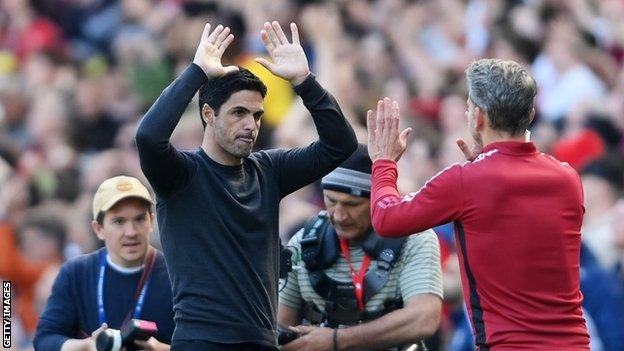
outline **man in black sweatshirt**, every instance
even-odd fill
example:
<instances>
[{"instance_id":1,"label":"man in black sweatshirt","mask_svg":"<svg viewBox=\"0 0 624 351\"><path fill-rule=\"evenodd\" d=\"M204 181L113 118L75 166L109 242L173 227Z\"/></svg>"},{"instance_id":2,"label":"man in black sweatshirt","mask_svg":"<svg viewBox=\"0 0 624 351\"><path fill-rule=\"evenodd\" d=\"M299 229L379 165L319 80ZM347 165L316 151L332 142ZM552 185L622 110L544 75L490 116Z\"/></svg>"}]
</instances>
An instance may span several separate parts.
<instances>
[{"instance_id":1,"label":"man in black sweatshirt","mask_svg":"<svg viewBox=\"0 0 624 351\"><path fill-rule=\"evenodd\" d=\"M219 25L211 33L209 23L205 28L193 62L162 94L150 109L140 124L136 138L142 169L157 194L157 217L173 290L176 327L171 350L276 350L276 317L279 256L278 215L279 202L282 198L328 173L350 156L357 146L354 132L343 116L334 98L318 84L310 72L305 54L300 44L296 25L291 23L292 43L288 40L279 24L266 22L260 34L273 61L255 59L274 74L291 82L312 116L320 138L309 146L287 150L279 149L251 152L260 127L266 86L247 70L221 64L221 56L233 39L228 28ZM180 152L171 145L169 139L187 105L198 90L202 124L205 129L201 147L197 151Z\"/></svg>"}]
</instances>

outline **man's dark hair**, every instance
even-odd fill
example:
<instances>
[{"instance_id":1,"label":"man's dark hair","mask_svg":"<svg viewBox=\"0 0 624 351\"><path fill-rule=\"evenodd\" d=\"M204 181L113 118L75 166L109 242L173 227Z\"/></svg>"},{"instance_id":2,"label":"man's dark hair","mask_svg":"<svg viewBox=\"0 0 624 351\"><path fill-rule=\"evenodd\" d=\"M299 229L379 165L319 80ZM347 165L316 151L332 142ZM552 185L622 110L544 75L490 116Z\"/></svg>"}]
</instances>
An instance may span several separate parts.
<instances>
[{"instance_id":1,"label":"man's dark hair","mask_svg":"<svg viewBox=\"0 0 624 351\"><path fill-rule=\"evenodd\" d=\"M536 82L522 66L515 62L496 59L481 59L472 63L466 71L469 90L469 98L473 103L487 114L492 129L508 133L515 136L524 133L531 122L531 114L534 107L534 101L537 91Z\"/></svg>"},{"instance_id":2,"label":"man's dark hair","mask_svg":"<svg viewBox=\"0 0 624 351\"><path fill-rule=\"evenodd\" d=\"M596 132L604 142L609 150L617 148L623 137L623 133L619 129L613 120L613 119L606 115L599 112L590 112L586 115L586 119L583 125L587 128Z\"/></svg>"},{"instance_id":3,"label":"man's dark hair","mask_svg":"<svg viewBox=\"0 0 624 351\"><path fill-rule=\"evenodd\" d=\"M259 92L263 98L266 97L267 89L264 83L255 75L246 69L239 67L239 71L225 75L221 77L210 79L199 89L199 98L200 118L204 129L206 125L202 115L202 108L205 103L214 110L215 115L218 115L221 106L236 92L244 90L250 90Z\"/></svg>"},{"instance_id":4,"label":"man's dark hair","mask_svg":"<svg viewBox=\"0 0 624 351\"><path fill-rule=\"evenodd\" d=\"M586 165L581 171L581 175L594 175L608 182L612 187L615 193L619 195L624 191L624 158L616 152L613 152L605 155L601 158L595 160Z\"/></svg>"}]
</instances>

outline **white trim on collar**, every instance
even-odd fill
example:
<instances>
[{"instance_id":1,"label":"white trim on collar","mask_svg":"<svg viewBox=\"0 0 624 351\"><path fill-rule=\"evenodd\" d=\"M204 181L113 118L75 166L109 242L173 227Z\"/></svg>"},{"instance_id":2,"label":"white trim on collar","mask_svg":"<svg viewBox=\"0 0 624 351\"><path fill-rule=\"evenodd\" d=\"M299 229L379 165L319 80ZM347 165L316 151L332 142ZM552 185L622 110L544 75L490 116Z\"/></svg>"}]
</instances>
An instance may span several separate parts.
<instances>
[{"instance_id":1,"label":"white trim on collar","mask_svg":"<svg viewBox=\"0 0 624 351\"><path fill-rule=\"evenodd\" d=\"M123 267L119 265L114 263L110 258L110 255L107 254L106 259L107 262L110 267L120 273L125 274L131 274L139 272L143 269L144 265L144 264L134 267Z\"/></svg>"}]
</instances>

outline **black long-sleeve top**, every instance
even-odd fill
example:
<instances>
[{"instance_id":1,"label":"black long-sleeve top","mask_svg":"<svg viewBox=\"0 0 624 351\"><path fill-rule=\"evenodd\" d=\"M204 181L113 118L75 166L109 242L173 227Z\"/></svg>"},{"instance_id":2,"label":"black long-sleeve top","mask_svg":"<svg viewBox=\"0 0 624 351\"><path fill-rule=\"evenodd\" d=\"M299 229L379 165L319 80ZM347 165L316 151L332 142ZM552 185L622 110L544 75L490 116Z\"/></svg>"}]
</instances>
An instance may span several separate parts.
<instances>
[{"instance_id":1,"label":"black long-sleeve top","mask_svg":"<svg viewBox=\"0 0 624 351\"><path fill-rule=\"evenodd\" d=\"M283 197L320 178L335 168L357 148L355 135L333 97L317 83L312 74L295 89L313 117L320 139L308 146L286 150L276 149L251 153L241 165L231 166L222 165L213 160L200 147L197 151L180 152L170 144L169 138L187 105L207 78L199 67L193 64L165 90L140 123L136 138L142 169L157 194L157 217L173 290L176 327L173 340L200 339L224 343L250 342L265 345L276 345L276 319L279 254L278 217L279 202Z\"/></svg>"}]
</instances>

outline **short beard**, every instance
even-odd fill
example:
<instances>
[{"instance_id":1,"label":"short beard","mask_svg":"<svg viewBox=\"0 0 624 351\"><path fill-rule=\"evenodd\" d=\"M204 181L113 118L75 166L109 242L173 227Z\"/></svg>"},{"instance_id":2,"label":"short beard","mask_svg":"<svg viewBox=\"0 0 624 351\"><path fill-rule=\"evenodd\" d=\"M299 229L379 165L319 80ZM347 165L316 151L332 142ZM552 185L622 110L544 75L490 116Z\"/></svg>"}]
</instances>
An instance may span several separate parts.
<instances>
[{"instance_id":1,"label":"short beard","mask_svg":"<svg viewBox=\"0 0 624 351\"><path fill-rule=\"evenodd\" d=\"M217 141L218 145L226 152L234 157L243 159L249 157L254 145L254 141L249 147L236 144L236 140L230 142L226 140L222 140L218 138Z\"/></svg>"},{"instance_id":2,"label":"short beard","mask_svg":"<svg viewBox=\"0 0 624 351\"><path fill-rule=\"evenodd\" d=\"M476 132L471 132L472 137L476 147L481 148L483 148L483 143L482 138L480 134Z\"/></svg>"},{"instance_id":3,"label":"short beard","mask_svg":"<svg viewBox=\"0 0 624 351\"><path fill-rule=\"evenodd\" d=\"M226 150L226 151L235 156L239 158L245 158L249 157L250 154L253 149L254 144L252 141L251 147L248 148L250 149L244 148L244 149L237 147L233 145L230 149L231 150Z\"/></svg>"}]
</instances>

